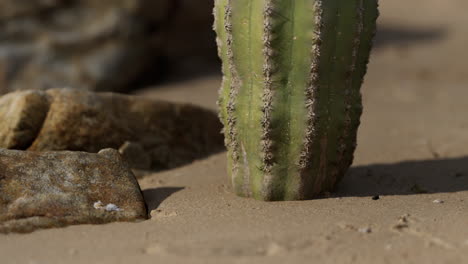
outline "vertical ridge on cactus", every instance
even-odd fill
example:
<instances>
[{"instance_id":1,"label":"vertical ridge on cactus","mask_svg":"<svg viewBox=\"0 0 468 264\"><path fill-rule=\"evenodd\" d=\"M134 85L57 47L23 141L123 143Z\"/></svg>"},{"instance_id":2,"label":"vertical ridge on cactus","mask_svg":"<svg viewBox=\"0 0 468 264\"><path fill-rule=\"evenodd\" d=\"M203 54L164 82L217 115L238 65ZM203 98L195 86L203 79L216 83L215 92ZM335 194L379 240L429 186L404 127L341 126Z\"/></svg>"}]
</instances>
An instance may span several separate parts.
<instances>
[{"instance_id":1,"label":"vertical ridge on cactus","mask_svg":"<svg viewBox=\"0 0 468 264\"><path fill-rule=\"evenodd\" d=\"M220 116L223 121L229 160L229 169L237 195L264 200L293 200L313 198L325 191L331 191L339 180L343 177L352 162L360 116L362 112L360 88L366 71L378 13L378 0L216 0L214 9L219 55L222 59L224 77L219 99Z\"/></svg>"},{"instance_id":2,"label":"vertical ridge on cactus","mask_svg":"<svg viewBox=\"0 0 468 264\"><path fill-rule=\"evenodd\" d=\"M217 35L216 41L218 49L218 55L222 61L222 69L223 77L221 87L219 91L219 97L218 101L219 115L221 121L224 126L223 132L225 135L225 145L228 146L228 156L232 156L232 153L230 145L232 141L229 134L230 130L228 126L228 120L227 109L229 101L230 96L231 80L231 70L229 69L227 44L226 23L227 9L228 0L217 0L216 4L213 11L215 20L213 28ZM232 171L233 169L231 159L228 159L228 170Z\"/></svg>"}]
</instances>

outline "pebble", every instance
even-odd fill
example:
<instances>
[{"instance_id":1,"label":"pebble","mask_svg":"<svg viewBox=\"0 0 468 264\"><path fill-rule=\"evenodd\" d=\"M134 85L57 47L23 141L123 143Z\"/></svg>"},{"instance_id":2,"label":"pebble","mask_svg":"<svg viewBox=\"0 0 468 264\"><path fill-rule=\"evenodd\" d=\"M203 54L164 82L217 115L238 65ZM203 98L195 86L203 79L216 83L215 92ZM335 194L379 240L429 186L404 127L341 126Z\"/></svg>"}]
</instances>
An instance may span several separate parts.
<instances>
[{"instance_id":1,"label":"pebble","mask_svg":"<svg viewBox=\"0 0 468 264\"><path fill-rule=\"evenodd\" d=\"M360 228L359 227L358 232L363 233L368 233L366 234L371 233L372 233L372 229L369 227L362 227L364 228Z\"/></svg>"}]
</instances>

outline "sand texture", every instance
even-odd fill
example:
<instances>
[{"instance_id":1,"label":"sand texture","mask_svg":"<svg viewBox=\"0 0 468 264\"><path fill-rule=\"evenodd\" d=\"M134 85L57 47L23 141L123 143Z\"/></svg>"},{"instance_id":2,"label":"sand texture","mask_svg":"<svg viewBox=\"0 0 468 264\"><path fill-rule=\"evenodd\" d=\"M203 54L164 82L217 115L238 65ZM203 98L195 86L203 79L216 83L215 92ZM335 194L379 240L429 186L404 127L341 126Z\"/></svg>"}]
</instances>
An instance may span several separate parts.
<instances>
[{"instance_id":1,"label":"sand texture","mask_svg":"<svg viewBox=\"0 0 468 264\"><path fill-rule=\"evenodd\" d=\"M0 263L93 263L113 264L124 263L370 263L468 263L468 69L467 65L468 18L465 14L468 2L460 0L381 1L382 13L377 43L363 90L365 108L359 135L355 163L336 192L327 198L298 202L281 202L267 203L236 197L232 192L225 168L226 164L225 152L183 167L150 175L139 181L153 219L137 223L115 223L97 226L86 225L40 231L25 235L0 235ZM140 92L149 97L193 104L214 109L221 76L213 75L171 84Z\"/></svg>"}]
</instances>

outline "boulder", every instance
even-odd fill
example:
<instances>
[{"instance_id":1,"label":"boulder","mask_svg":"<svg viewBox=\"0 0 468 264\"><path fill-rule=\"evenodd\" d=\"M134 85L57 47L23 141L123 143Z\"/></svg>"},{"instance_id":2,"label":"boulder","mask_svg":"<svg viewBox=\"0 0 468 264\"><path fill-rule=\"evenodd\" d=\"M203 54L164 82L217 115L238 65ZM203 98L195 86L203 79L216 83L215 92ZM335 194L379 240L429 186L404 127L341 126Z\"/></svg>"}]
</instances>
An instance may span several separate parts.
<instances>
[{"instance_id":1,"label":"boulder","mask_svg":"<svg viewBox=\"0 0 468 264\"><path fill-rule=\"evenodd\" d=\"M132 168L157 170L172 168L223 150L223 137L220 132L222 127L216 114L209 110L186 104L180 104L110 93L95 93L83 90L65 89L53 89L46 91L23 91L11 93L0 98L0 138L0 148L39 151L54 151L63 150L95 152L105 148L119 149L124 157L129 161Z\"/></svg>"},{"instance_id":2,"label":"boulder","mask_svg":"<svg viewBox=\"0 0 468 264\"><path fill-rule=\"evenodd\" d=\"M80 224L100 224L118 221L128 221L143 220L147 218L147 209L138 183L128 166L116 150L109 149L103 150L96 154L80 152L34 152L0 149L0 233L19 232L30 232L40 228L49 228Z\"/></svg>"}]
</instances>

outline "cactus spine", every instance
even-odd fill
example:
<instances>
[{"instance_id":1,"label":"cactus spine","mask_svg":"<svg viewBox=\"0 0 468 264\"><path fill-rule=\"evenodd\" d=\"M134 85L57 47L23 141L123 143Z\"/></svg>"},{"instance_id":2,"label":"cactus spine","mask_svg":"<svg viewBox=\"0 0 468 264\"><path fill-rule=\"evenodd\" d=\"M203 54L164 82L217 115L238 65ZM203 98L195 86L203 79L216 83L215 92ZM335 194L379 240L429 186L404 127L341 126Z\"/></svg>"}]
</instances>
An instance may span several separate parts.
<instances>
[{"instance_id":1,"label":"cactus spine","mask_svg":"<svg viewBox=\"0 0 468 264\"><path fill-rule=\"evenodd\" d=\"M360 89L365 75L378 15L378 0L216 0L214 11L219 55L223 62L222 68L224 76L219 98L220 117L225 127L224 131L228 150L229 170L231 174L235 191L238 195L263 200L296 200L312 198L325 191L330 191L344 175L352 162L356 143L356 136L362 109Z\"/></svg>"}]
</instances>

